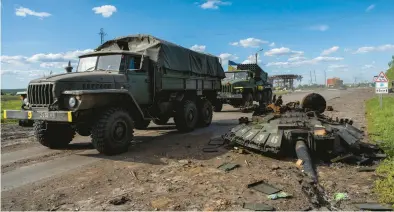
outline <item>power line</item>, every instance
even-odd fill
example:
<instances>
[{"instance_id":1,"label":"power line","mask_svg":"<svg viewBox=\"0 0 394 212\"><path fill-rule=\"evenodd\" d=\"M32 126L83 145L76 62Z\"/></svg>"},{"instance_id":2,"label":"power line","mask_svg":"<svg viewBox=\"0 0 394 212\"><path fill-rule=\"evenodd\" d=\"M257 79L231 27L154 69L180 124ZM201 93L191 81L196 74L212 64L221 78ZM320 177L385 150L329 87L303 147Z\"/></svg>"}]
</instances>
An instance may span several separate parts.
<instances>
[{"instance_id":1,"label":"power line","mask_svg":"<svg viewBox=\"0 0 394 212\"><path fill-rule=\"evenodd\" d=\"M104 42L104 37L108 34L105 33L103 28L101 28L99 33L98 33L100 36L101 40L101 44L105 43Z\"/></svg>"}]
</instances>

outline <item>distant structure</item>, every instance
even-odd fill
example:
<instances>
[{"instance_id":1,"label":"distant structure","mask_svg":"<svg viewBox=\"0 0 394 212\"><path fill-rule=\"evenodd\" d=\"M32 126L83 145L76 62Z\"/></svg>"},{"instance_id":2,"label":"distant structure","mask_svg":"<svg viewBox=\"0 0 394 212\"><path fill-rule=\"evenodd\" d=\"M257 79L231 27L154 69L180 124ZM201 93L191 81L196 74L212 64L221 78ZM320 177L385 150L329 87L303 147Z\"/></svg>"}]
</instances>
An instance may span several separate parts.
<instances>
[{"instance_id":1,"label":"distant structure","mask_svg":"<svg viewBox=\"0 0 394 212\"><path fill-rule=\"evenodd\" d=\"M341 78L333 77L335 78L331 78L327 79L327 87L331 88L335 87L339 87L343 85L343 80L339 79Z\"/></svg>"},{"instance_id":2,"label":"distant structure","mask_svg":"<svg viewBox=\"0 0 394 212\"><path fill-rule=\"evenodd\" d=\"M103 28L101 28L99 33L98 33L100 36L101 40L101 44L105 43L104 42L104 37L108 34L105 33Z\"/></svg>"},{"instance_id":3,"label":"distant structure","mask_svg":"<svg viewBox=\"0 0 394 212\"><path fill-rule=\"evenodd\" d=\"M290 74L288 75L274 75L270 77L269 76L269 81L276 87L290 89L294 89L294 80L302 81L302 76L300 75L296 75Z\"/></svg>"},{"instance_id":4,"label":"distant structure","mask_svg":"<svg viewBox=\"0 0 394 212\"><path fill-rule=\"evenodd\" d=\"M72 72L73 66L72 68L71 63L69 60L68 64L69 65L65 67L66 72L68 73Z\"/></svg>"}]
</instances>

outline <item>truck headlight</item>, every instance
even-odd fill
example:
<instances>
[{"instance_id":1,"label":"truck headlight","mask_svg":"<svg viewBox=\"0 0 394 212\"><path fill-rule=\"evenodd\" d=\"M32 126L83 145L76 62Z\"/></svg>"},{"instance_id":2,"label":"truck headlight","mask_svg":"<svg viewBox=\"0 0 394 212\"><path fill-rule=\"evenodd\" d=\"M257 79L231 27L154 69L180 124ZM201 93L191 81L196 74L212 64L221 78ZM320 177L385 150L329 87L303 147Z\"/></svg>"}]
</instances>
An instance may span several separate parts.
<instances>
[{"instance_id":1,"label":"truck headlight","mask_svg":"<svg viewBox=\"0 0 394 212\"><path fill-rule=\"evenodd\" d=\"M71 97L70 96L69 100L68 104L69 102L69 107L71 107L71 108L75 107L76 103L76 98L75 97Z\"/></svg>"},{"instance_id":2,"label":"truck headlight","mask_svg":"<svg viewBox=\"0 0 394 212\"><path fill-rule=\"evenodd\" d=\"M24 98L23 101L25 105L28 105L28 98Z\"/></svg>"}]
</instances>

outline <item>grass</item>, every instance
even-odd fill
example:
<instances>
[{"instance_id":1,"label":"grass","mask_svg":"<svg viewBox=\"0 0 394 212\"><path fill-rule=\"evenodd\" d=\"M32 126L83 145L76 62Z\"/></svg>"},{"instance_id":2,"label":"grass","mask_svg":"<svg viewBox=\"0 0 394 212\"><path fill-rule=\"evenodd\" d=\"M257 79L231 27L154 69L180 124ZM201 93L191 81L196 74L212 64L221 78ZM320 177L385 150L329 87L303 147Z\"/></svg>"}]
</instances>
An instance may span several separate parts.
<instances>
[{"instance_id":1,"label":"grass","mask_svg":"<svg viewBox=\"0 0 394 212\"><path fill-rule=\"evenodd\" d=\"M381 163L377 169L377 174L383 177L375 182L375 186L374 190L378 195L379 200L384 203L394 204L394 97L384 96L383 101L383 106L381 110L378 97L372 98L366 102L366 106L368 126L368 132L371 139L376 142L378 141L382 141L381 146L385 151L388 156L386 160Z\"/></svg>"},{"instance_id":2,"label":"grass","mask_svg":"<svg viewBox=\"0 0 394 212\"><path fill-rule=\"evenodd\" d=\"M21 101L18 96L2 95L1 98L1 123L14 123L17 121L15 120L4 120L3 113L4 110L19 110L21 107Z\"/></svg>"},{"instance_id":3,"label":"grass","mask_svg":"<svg viewBox=\"0 0 394 212\"><path fill-rule=\"evenodd\" d=\"M273 91L273 94L278 95L276 96L283 95L289 93L289 91Z\"/></svg>"}]
</instances>

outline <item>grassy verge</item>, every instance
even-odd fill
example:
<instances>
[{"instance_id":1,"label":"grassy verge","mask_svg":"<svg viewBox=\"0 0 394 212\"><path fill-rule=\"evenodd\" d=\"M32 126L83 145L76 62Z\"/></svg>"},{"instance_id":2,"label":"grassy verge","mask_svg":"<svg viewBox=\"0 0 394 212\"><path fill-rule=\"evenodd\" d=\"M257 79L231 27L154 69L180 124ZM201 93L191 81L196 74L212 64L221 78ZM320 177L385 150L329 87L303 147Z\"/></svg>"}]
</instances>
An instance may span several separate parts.
<instances>
[{"instance_id":1,"label":"grassy verge","mask_svg":"<svg viewBox=\"0 0 394 212\"><path fill-rule=\"evenodd\" d=\"M284 95L290 92L288 91L273 91L273 95L274 94L278 96L280 95Z\"/></svg>"},{"instance_id":2,"label":"grassy verge","mask_svg":"<svg viewBox=\"0 0 394 212\"><path fill-rule=\"evenodd\" d=\"M386 203L394 204L394 97L387 96L383 98L383 108L381 109L378 97L372 98L366 102L366 106L368 126L368 131L370 138L374 141L382 141L381 145L385 152L389 157L378 166L377 170L377 174L383 177L375 182L375 191L378 195L380 201Z\"/></svg>"},{"instance_id":3,"label":"grassy verge","mask_svg":"<svg viewBox=\"0 0 394 212\"><path fill-rule=\"evenodd\" d=\"M6 110L19 110L21 107L21 101L19 98L19 96L12 96L4 95L2 96L1 97L1 123L14 123L18 121L14 120L4 120L3 111Z\"/></svg>"}]
</instances>

